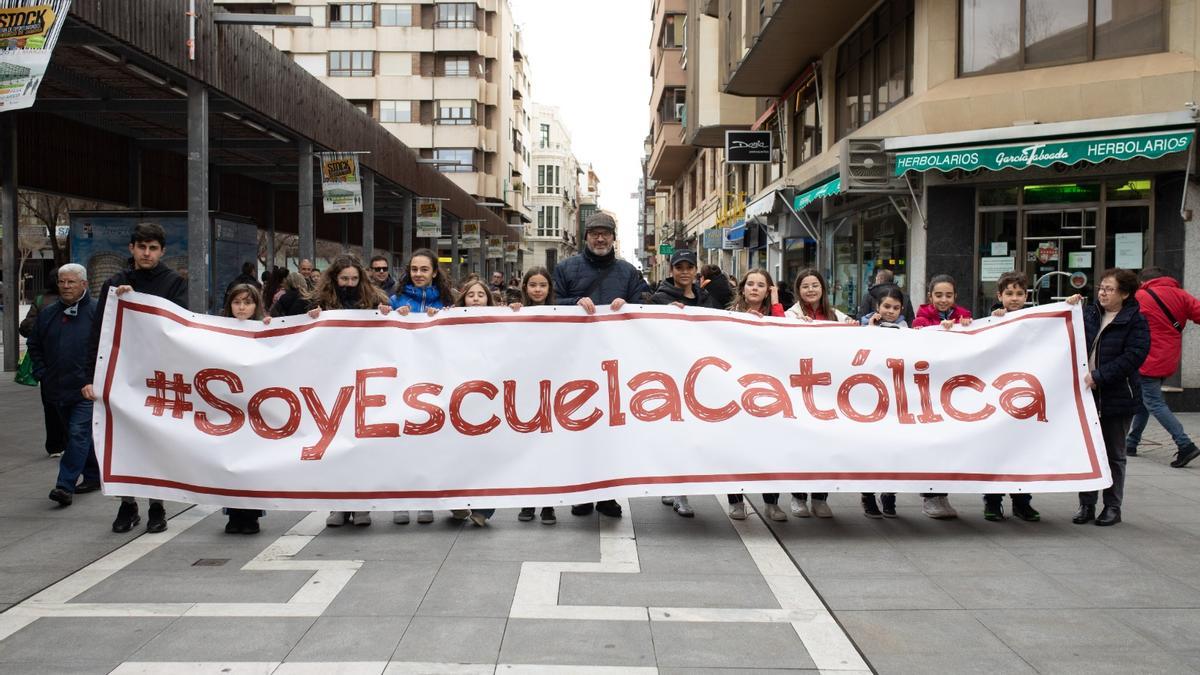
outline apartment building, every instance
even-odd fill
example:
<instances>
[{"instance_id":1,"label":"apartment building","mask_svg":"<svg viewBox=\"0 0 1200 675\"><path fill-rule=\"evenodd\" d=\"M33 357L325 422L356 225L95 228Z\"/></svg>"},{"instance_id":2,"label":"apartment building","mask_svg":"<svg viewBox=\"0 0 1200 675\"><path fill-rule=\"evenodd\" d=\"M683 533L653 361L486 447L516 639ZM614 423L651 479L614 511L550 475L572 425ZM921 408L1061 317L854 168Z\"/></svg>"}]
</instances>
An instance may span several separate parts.
<instances>
[{"instance_id":1,"label":"apartment building","mask_svg":"<svg viewBox=\"0 0 1200 675\"><path fill-rule=\"evenodd\" d=\"M1012 270L1027 274L1039 304L1077 292L1092 298L1099 273L1110 267L1165 266L1194 291L1200 288L1200 241L1195 214L1200 195L1195 178L1196 97L1200 96L1200 2L1193 0L843 0L823 4L789 0L716 0L702 3L705 14L719 20L719 92L755 101L754 128L771 131L776 150L773 162L748 171L746 256L785 278L800 266L816 265L828 273L837 306L855 307L878 268L892 269L905 290L920 299L931 274L950 273L958 279L960 301L978 313L989 310L999 274ZM1182 382L1189 406L1200 405L1200 338L1186 334Z\"/></svg>"},{"instance_id":2,"label":"apartment building","mask_svg":"<svg viewBox=\"0 0 1200 675\"><path fill-rule=\"evenodd\" d=\"M534 215L534 221L526 226L525 239L531 252L526 259L527 265L543 265L552 270L560 259L576 253L578 244L575 225L578 219L582 169L572 151L570 134L564 125L557 107L533 103L531 128L534 130L531 173L535 176L535 184L530 196L530 202Z\"/></svg>"},{"instance_id":3,"label":"apartment building","mask_svg":"<svg viewBox=\"0 0 1200 675\"><path fill-rule=\"evenodd\" d=\"M508 236L517 239L534 216L529 206L530 161L529 104L531 71L508 0L381 2L370 0L331 2L327 0L216 0L232 11L259 11L312 17L312 27L262 27L258 32L318 78L384 126L469 193L513 224Z\"/></svg>"}]
</instances>

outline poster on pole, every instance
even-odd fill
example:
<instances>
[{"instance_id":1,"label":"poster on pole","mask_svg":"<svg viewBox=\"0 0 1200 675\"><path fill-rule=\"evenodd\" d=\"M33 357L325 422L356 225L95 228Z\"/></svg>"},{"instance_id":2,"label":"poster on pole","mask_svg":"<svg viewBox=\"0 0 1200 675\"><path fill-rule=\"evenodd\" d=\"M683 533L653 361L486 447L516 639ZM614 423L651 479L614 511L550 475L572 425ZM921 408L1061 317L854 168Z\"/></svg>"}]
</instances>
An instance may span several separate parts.
<instances>
[{"instance_id":1,"label":"poster on pole","mask_svg":"<svg viewBox=\"0 0 1200 675\"><path fill-rule=\"evenodd\" d=\"M358 159L355 154L335 152L317 153L320 159L322 182L323 204L324 213L349 213L362 211L362 187Z\"/></svg>"},{"instance_id":2,"label":"poster on pole","mask_svg":"<svg viewBox=\"0 0 1200 675\"><path fill-rule=\"evenodd\" d=\"M481 245L481 225L482 221L475 221L467 220L461 222L461 229L460 246L465 249L478 249Z\"/></svg>"},{"instance_id":3,"label":"poster on pole","mask_svg":"<svg viewBox=\"0 0 1200 675\"><path fill-rule=\"evenodd\" d=\"M34 104L38 88L46 70L70 6L70 0L46 0L39 2L28 0L0 0L0 112L28 108Z\"/></svg>"},{"instance_id":4,"label":"poster on pole","mask_svg":"<svg viewBox=\"0 0 1200 675\"><path fill-rule=\"evenodd\" d=\"M514 242L507 242L504 246L504 262L509 263L514 263L518 262L518 243Z\"/></svg>"},{"instance_id":5,"label":"poster on pole","mask_svg":"<svg viewBox=\"0 0 1200 675\"><path fill-rule=\"evenodd\" d=\"M421 238L436 238L442 235L442 210L441 199L422 198L417 200L416 227L416 237Z\"/></svg>"},{"instance_id":6,"label":"poster on pole","mask_svg":"<svg viewBox=\"0 0 1200 675\"><path fill-rule=\"evenodd\" d=\"M501 237L487 237L487 258L491 258L495 259L502 258L504 254L504 239Z\"/></svg>"}]
</instances>

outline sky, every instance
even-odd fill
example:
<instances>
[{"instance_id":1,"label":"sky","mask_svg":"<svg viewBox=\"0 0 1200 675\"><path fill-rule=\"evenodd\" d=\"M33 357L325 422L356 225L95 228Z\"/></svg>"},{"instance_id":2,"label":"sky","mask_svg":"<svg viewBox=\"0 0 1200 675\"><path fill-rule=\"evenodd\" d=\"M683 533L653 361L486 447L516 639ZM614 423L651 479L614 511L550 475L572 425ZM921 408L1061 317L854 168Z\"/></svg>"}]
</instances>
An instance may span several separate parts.
<instances>
[{"instance_id":1,"label":"sky","mask_svg":"<svg viewBox=\"0 0 1200 675\"><path fill-rule=\"evenodd\" d=\"M649 98L652 84L649 73L649 45L651 26L651 0L511 0L515 22L522 26L522 37L531 73L532 99L539 103L558 106L572 140L572 151L581 164L591 163L600 180L600 207L616 215L622 255L636 261L637 200L630 196L637 191L644 140L649 131Z\"/></svg>"}]
</instances>

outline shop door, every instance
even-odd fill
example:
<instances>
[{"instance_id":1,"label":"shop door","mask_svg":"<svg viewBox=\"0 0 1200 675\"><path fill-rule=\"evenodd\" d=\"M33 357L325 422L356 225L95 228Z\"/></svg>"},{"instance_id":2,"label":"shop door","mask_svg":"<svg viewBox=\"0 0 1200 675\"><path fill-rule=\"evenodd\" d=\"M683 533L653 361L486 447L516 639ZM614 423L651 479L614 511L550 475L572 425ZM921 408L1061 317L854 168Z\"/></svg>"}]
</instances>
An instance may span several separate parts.
<instances>
[{"instance_id":1,"label":"shop door","mask_svg":"<svg viewBox=\"0 0 1200 675\"><path fill-rule=\"evenodd\" d=\"M1025 250L1024 269L1031 288L1029 303L1041 305L1060 301L1074 294L1081 294L1087 302L1092 298L1097 260L1095 259L1098 209L1094 208L1032 211L1025 212L1024 234Z\"/></svg>"}]
</instances>

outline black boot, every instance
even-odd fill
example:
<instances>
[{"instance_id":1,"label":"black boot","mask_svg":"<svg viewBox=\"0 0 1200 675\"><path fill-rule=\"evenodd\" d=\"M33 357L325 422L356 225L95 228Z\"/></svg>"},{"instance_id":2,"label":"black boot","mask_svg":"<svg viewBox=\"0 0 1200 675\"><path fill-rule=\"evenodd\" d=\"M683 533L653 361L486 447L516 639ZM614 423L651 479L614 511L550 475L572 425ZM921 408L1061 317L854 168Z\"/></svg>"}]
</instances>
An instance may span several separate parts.
<instances>
[{"instance_id":1,"label":"black boot","mask_svg":"<svg viewBox=\"0 0 1200 675\"><path fill-rule=\"evenodd\" d=\"M896 504L896 497L895 493L882 493L880 496L882 514L884 518L893 518L897 517Z\"/></svg>"},{"instance_id":2,"label":"black boot","mask_svg":"<svg viewBox=\"0 0 1200 675\"><path fill-rule=\"evenodd\" d=\"M112 524L112 532L121 533L129 532L135 526L140 523L140 517L136 502L128 502L122 501L116 518Z\"/></svg>"},{"instance_id":3,"label":"black boot","mask_svg":"<svg viewBox=\"0 0 1200 675\"><path fill-rule=\"evenodd\" d=\"M241 534L256 534L260 532L260 528L258 520L260 512L255 510L248 510L245 514L241 526Z\"/></svg>"},{"instance_id":4,"label":"black boot","mask_svg":"<svg viewBox=\"0 0 1200 675\"><path fill-rule=\"evenodd\" d=\"M585 503L583 504L577 504L572 506L571 511L572 515L579 516L585 516L591 514L594 508L594 503Z\"/></svg>"},{"instance_id":5,"label":"black boot","mask_svg":"<svg viewBox=\"0 0 1200 675\"><path fill-rule=\"evenodd\" d=\"M240 510L230 508L232 509L228 509L228 520L224 530L226 534L241 534L243 522L243 517Z\"/></svg>"},{"instance_id":6,"label":"black boot","mask_svg":"<svg viewBox=\"0 0 1200 675\"><path fill-rule=\"evenodd\" d=\"M1170 463L1173 468L1183 468L1200 454L1200 449L1193 443L1188 444L1179 448L1176 454L1176 459Z\"/></svg>"},{"instance_id":7,"label":"black boot","mask_svg":"<svg viewBox=\"0 0 1200 675\"><path fill-rule=\"evenodd\" d=\"M989 495L984 495L984 514L985 520L992 521L1002 521L1006 519L1003 512L1002 496L998 495Z\"/></svg>"},{"instance_id":8,"label":"black boot","mask_svg":"<svg viewBox=\"0 0 1200 675\"><path fill-rule=\"evenodd\" d=\"M1096 518L1095 523L1098 526L1110 526L1121 522L1121 512L1120 507L1110 506L1105 506L1102 511L1099 517Z\"/></svg>"},{"instance_id":9,"label":"black boot","mask_svg":"<svg viewBox=\"0 0 1200 675\"><path fill-rule=\"evenodd\" d=\"M869 518L882 518L883 515L878 506L875 493L862 493L861 500L864 515Z\"/></svg>"},{"instance_id":10,"label":"black boot","mask_svg":"<svg viewBox=\"0 0 1200 675\"><path fill-rule=\"evenodd\" d=\"M535 517L536 512L534 507L522 507L518 516L518 520L524 522L532 521Z\"/></svg>"},{"instance_id":11,"label":"black boot","mask_svg":"<svg viewBox=\"0 0 1200 675\"><path fill-rule=\"evenodd\" d=\"M540 516L541 518L541 522L546 525L552 525L556 523L556 516L554 507L542 507Z\"/></svg>"},{"instance_id":12,"label":"black boot","mask_svg":"<svg viewBox=\"0 0 1200 675\"><path fill-rule=\"evenodd\" d=\"M1040 521L1040 513L1031 506L1031 497L1027 495L1024 498L1014 497L1012 507L1013 515L1024 521L1031 522L1036 522Z\"/></svg>"},{"instance_id":13,"label":"black boot","mask_svg":"<svg viewBox=\"0 0 1200 675\"><path fill-rule=\"evenodd\" d=\"M614 518L620 518L622 515L622 507L614 500L605 500L596 503L595 508L597 512L603 515Z\"/></svg>"},{"instance_id":14,"label":"black boot","mask_svg":"<svg viewBox=\"0 0 1200 675\"><path fill-rule=\"evenodd\" d=\"M1073 524L1085 524L1095 519L1095 505L1081 505L1072 519Z\"/></svg>"},{"instance_id":15,"label":"black boot","mask_svg":"<svg viewBox=\"0 0 1200 675\"><path fill-rule=\"evenodd\" d=\"M160 503L151 503L148 511L147 532L152 533L164 532L167 528L164 506Z\"/></svg>"}]
</instances>

